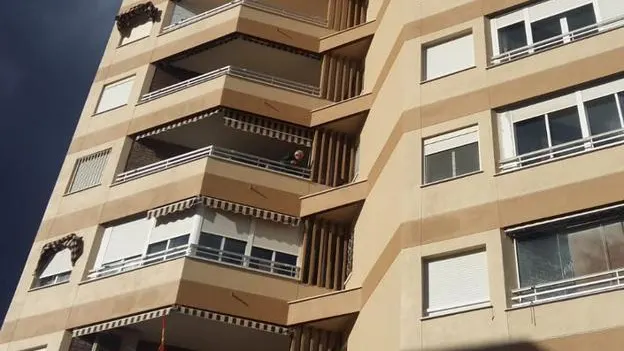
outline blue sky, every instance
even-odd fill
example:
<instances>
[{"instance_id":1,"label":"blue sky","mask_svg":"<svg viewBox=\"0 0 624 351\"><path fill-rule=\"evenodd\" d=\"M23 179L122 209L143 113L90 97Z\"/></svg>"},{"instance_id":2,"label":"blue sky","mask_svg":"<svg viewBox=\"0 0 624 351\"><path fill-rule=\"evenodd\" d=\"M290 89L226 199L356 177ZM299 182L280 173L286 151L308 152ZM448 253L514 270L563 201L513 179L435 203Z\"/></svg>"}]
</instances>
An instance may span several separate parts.
<instances>
[{"instance_id":1,"label":"blue sky","mask_svg":"<svg viewBox=\"0 0 624 351\"><path fill-rule=\"evenodd\" d=\"M3 198L0 211L2 243L0 250L0 317L4 317L44 211L79 116L114 22L121 0L23 0L11 2L8 9L0 13L0 151L0 194Z\"/></svg>"}]
</instances>

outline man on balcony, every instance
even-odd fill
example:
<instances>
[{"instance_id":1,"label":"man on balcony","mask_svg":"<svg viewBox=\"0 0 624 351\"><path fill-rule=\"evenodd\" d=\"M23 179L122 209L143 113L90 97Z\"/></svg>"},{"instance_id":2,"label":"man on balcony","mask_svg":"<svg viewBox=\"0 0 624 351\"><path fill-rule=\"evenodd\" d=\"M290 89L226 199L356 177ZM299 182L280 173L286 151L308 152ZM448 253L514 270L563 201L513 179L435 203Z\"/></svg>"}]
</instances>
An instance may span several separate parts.
<instances>
[{"instance_id":1,"label":"man on balcony","mask_svg":"<svg viewBox=\"0 0 624 351\"><path fill-rule=\"evenodd\" d=\"M280 160L284 163L296 166L303 166L305 154L302 150L296 150L295 152L284 157Z\"/></svg>"}]
</instances>

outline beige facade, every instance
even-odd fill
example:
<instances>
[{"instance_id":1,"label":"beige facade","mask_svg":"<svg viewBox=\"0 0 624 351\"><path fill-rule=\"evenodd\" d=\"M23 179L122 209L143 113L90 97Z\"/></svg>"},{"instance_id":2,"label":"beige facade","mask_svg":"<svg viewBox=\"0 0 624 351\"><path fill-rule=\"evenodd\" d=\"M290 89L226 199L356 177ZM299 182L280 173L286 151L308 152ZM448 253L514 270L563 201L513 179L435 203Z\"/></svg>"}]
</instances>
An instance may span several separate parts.
<instances>
[{"instance_id":1,"label":"beige facade","mask_svg":"<svg viewBox=\"0 0 624 351\"><path fill-rule=\"evenodd\" d=\"M623 300L624 272L624 154L624 8L619 0L367 0L290 1L274 0L159 0L148 2L124 0L40 227L0 333L0 350L75 350L87 348L157 350L164 320L166 347L190 350L354 351L367 350L619 350L624 338L624 316L618 312ZM302 160L292 156L302 150Z\"/></svg>"}]
</instances>

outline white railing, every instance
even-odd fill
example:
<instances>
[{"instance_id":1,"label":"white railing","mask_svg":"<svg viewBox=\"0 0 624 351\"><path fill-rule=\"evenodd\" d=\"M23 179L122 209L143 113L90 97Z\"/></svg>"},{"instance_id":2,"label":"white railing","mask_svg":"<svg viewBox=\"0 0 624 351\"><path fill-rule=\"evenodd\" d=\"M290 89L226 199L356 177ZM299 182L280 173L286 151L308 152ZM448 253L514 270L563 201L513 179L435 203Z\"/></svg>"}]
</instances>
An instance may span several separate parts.
<instances>
[{"instance_id":1,"label":"white railing","mask_svg":"<svg viewBox=\"0 0 624 351\"><path fill-rule=\"evenodd\" d=\"M229 75L235 77L255 82L270 85L279 88L289 90L300 93L303 93L317 97L320 93L319 87L272 76L267 74L256 72L246 69L230 66L227 66L211 71L190 79L159 89L145 94L139 99L139 103L145 103L156 99L188 88L220 77L225 75Z\"/></svg>"},{"instance_id":2,"label":"white railing","mask_svg":"<svg viewBox=\"0 0 624 351\"><path fill-rule=\"evenodd\" d=\"M600 273L594 274L548 283L512 290L512 307L519 307L532 304L564 299L595 293L618 289L624 287L624 269L618 269Z\"/></svg>"},{"instance_id":3,"label":"white railing","mask_svg":"<svg viewBox=\"0 0 624 351\"><path fill-rule=\"evenodd\" d=\"M319 17L303 15L260 2L253 0L234 0L196 15L165 26L161 31L161 34L165 34L203 20L238 6L245 6L269 13L323 27L327 27L327 20Z\"/></svg>"},{"instance_id":4,"label":"white railing","mask_svg":"<svg viewBox=\"0 0 624 351\"><path fill-rule=\"evenodd\" d=\"M598 34L603 31L616 29L624 26L624 16L619 16L614 18L596 23L579 29L561 34L551 38L528 45L493 56L491 59L493 65L499 64L512 61L524 56L565 44L572 41Z\"/></svg>"},{"instance_id":5,"label":"white railing","mask_svg":"<svg viewBox=\"0 0 624 351\"><path fill-rule=\"evenodd\" d=\"M499 162L499 169L501 173L525 167L531 165L535 165L549 162L561 157L568 157L618 145L624 143L624 128L622 128L581 139L538 150L503 160Z\"/></svg>"},{"instance_id":6,"label":"white railing","mask_svg":"<svg viewBox=\"0 0 624 351\"><path fill-rule=\"evenodd\" d=\"M265 158L211 145L206 147L173 157L154 163L121 173L117 174L114 179L113 184L121 183L136 179L203 158L208 157L214 158L267 170L305 179L310 179L310 168L296 166Z\"/></svg>"},{"instance_id":7,"label":"white railing","mask_svg":"<svg viewBox=\"0 0 624 351\"><path fill-rule=\"evenodd\" d=\"M283 263L263 259L198 245L190 244L143 256L134 256L106 264L96 269L91 270L87 276L87 280L99 278L114 275L159 263L172 260L181 257L188 257L232 266L243 267L250 270L259 271L284 277L299 279L300 273L300 267Z\"/></svg>"}]
</instances>

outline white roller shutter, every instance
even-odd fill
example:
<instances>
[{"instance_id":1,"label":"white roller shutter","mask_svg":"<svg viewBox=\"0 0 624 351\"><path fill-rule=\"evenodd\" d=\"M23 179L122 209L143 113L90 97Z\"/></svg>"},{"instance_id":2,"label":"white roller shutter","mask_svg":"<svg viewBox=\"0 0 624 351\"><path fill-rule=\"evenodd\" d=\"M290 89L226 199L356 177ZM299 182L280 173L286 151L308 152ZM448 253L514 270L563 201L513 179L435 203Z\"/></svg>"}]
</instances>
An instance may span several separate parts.
<instances>
[{"instance_id":1,"label":"white roller shutter","mask_svg":"<svg viewBox=\"0 0 624 351\"><path fill-rule=\"evenodd\" d=\"M187 234L191 234L193 226L193 216L196 212L189 210L186 211L172 214L158 218L156 226L152 229L149 240L149 243L153 243L165 240Z\"/></svg>"},{"instance_id":2,"label":"white roller shutter","mask_svg":"<svg viewBox=\"0 0 624 351\"><path fill-rule=\"evenodd\" d=\"M251 217L229 212L211 209L207 209L202 225L202 232L215 234L240 240L247 241L250 231Z\"/></svg>"},{"instance_id":3,"label":"white roller shutter","mask_svg":"<svg viewBox=\"0 0 624 351\"><path fill-rule=\"evenodd\" d=\"M294 255L298 255L301 240L299 227L295 227L271 221L259 220L256 220L254 235L253 246L256 246Z\"/></svg>"},{"instance_id":4,"label":"white roller shutter","mask_svg":"<svg viewBox=\"0 0 624 351\"><path fill-rule=\"evenodd\" d=\"M427 284L428 304L426 312L430 315L440 314L464 307L476 306L488 303L490 299L489 294L489 286L486 251L481 251L474 253L468 254L427 262L427 268L428 280Z\"/></svg>"},{"instance_id":5,"label":"white roller shutter","mask_svg":"<svg viewBox=\"0 0 624 351\"><path fill-rule=\"evenodd\" d=\"M48 277L67 272L72 270L71 253L69 249L64 249L64 250L57 252L39 276L39 278L43 278Z\"/></svg>"},{"instance_id":6,"label":"white roller shutter","mask_svg":"<svg viewBox=\"0 0 624 351\"><path fill-rule=\"evenodd\" d=\"M614 18L620 16L624 15L624 1L616 0L617 1L611 0L597 0L600 14L602 18L602 20L606 20Z\"/></svg>"},{"instance_id":7,"label":"white roller shutter","mask_svg":"<svg viewBox=\"0 0 624 351\"><path fill-rule=\"evenodd\" d=\"M131 29L131 31L127 37L122 37L120 45L125 45L143 38L150 36L153 25L153 22L150 20L146 22L135 27Z\"/></svg>"},{"instance_id":8,"label":"white roller shutter","mask_svg":"<svg viewBox=\"0 0 624 351\"><path fill-rule=\"evenodd\" d=\"M475 58L473 33L436 45L425 48L425 80L429 80L443 76L475 66Z\"/></svg>"},{"instance_id":9,"label":"white roller shutter","mask_svg":"<svg viewBox=\"0 0 624 351\"><path fill-rule=\"evenodd\" d=\"M143 254L147 238L152 224L151 220L145 218L141 218L133 221L120 224L113 227L106 228L98 256L98 263L102 264L115 261L129 257Z\"/></svg>"},{"instance_id":10,"label":"white roller shutter","mask_svg":"<svg viewBox=\"0 0 624 351\"><path fill-rule=\"evenodd\" d=\"M132 76L104 86L98 105L96 109L95 113L100 113L127 104L133 85L135 76Z\"/></svg>"},{"instance_id":11,"label":"white roller shutter","mask_svg":"<svg viewBox=\"0 0 624 351\"><path fill-rule=\"evenodd\" d=\"M575 8L577 8L587 4L591 4L593 0L551 0L541 2L529 7L529 15L531 22L533 22L559 14Z\"/></svg>"},{"instance_id":12,"label":"white roller shutter","mask_svg":"<svg viewBox=\"0 0 624 351\"><path fill-rule=\"evenodd\" d=\"M448 133L435 137L429 138L424 141L424 151L425 155L430 155L438 152L455 148L465 145L477 142L479 138L478 133L478 126L474 126Z\"/></svg>"}]
</instances>

